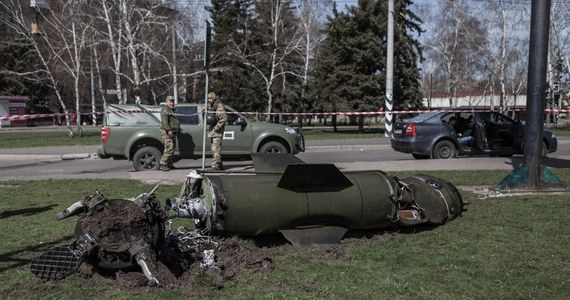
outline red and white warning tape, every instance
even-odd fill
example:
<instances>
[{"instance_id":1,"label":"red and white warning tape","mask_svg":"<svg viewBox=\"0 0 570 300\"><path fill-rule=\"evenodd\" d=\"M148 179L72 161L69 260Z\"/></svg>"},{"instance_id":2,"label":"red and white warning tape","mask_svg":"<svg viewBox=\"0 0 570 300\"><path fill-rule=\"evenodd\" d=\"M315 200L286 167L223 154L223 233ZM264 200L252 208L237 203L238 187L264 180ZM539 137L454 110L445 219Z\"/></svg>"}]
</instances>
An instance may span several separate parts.
<instances>
[{"instance_id":1,"label":"red and white warning tape","mask_svg":"<svg viewBox=\"0 0 570 300\"><path fill-rule=\"evenodd\" d=\"M239 112L240 114L247 115L277 115L281 116L285 115L296 116L330 116L334 115L355 116L373 116L386 114L389 112L383 111L374 111L372 112L317 112L295 113L272 113L250 112ZM0 121L5 121L26 120L39 118L60 117L67 116L63 113L56 113L54 114L33 114L11 115L0 117ZM115 111L110 111L86 113L81 113L81 115L121 114L144 113L160 113L160 110L117 110ZM460 110L455 109L451 110L400 110L390 112L393 114L413 114L431 112L470 112L474 111L470 109ZM570 109L544 109L545 113L570 112ZM498 110L476 110L479 111L492 112ZM524 111L524 109L514 109L514 111ZM74 114L67 114L71 117L77 115L73 113ZM187 114L175 114L178 115L187 116Z\"/></svg>"}]
</instances>

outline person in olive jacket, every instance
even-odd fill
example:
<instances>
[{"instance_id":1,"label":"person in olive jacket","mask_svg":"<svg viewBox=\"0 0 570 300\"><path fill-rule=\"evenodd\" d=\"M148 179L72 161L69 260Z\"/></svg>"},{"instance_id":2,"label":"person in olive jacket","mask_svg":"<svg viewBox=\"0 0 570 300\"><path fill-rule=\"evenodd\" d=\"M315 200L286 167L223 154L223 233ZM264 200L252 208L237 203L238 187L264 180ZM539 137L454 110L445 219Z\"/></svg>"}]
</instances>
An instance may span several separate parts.
<instances>
[{"instance_id":1,"label":"person in olive jacket","mask_svg":"<svg viewBox=\"0 0 570 300\"><path fill-rule=\"evenodd\" d=\"M221 156L221 152L222 142L225 125L227 120L227 116L224 105L214 92L210 92L208 95L208 100L209 106L208 111L211 111L214 119L211 123L209 121L208 137L211 138L212 164L212 170L224 170Z\"/></svg>"},{"instance_id":2,"label":"person in olive jacket","mask_svg":"<svg viewBox=\"0 0 570 300\"><path fill-rule=\"evenodd\" d=\"M160 160L160 170L167 171L175 168L173 165L173 157L174 151L176 147L176 136L180 131L180 125L179 121L175 115L174 103L174 99L172 96L168 96L166 100L166 104L161 110L161 119L160 134L162 141L164 145L164 151L162 156Z\"/></svg>"}]
</instances>

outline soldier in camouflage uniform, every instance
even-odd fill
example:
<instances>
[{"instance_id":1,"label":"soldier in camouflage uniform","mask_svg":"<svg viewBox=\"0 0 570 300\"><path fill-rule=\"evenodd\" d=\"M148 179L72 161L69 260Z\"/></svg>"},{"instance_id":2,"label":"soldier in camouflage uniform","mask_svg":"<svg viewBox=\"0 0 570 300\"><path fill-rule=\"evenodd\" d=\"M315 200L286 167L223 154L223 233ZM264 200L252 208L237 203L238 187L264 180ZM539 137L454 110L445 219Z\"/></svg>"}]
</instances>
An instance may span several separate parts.
<instances>
[{"instance_id":1,"label":"soldier in camouflage uniform","mask_svg":"<svg viewBox=\"0 0 570 300\"><path fill-rule=\"evenodd\" d=\"M180 132L180 125L179 121L175 115L174 104L174 99L172 96L168 96L166 100L166 106L161 109L161 119L160 134L162 141L164 145L164 152L160 160L160 170L167 171L174 168L172 159L176 145L176 134Z\"/></svg>"},{"instance_id":2,"label":"soldier in camouflage uniform","mask_svg":"<svg viewBox=\"0 0 570 300\"><path fill-rule=\"evenodd\" d=\"M208 137L211 138L212 164L212 169L217 170L224 170L221 157L221 151L223 134L227 118L226 112L223 104L217 97L215 93L211 92L208 95L208 100L209 106L208 111L214 112L216 121L209 125L208 133Z\"/></svg>"}]
</instances>

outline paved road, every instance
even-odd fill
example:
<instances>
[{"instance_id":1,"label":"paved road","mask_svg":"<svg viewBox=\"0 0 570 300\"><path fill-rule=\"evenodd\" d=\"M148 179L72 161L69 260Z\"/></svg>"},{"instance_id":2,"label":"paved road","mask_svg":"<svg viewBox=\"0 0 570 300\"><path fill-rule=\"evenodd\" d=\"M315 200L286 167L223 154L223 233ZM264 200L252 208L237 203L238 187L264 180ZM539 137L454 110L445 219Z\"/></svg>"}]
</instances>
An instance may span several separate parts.
<instances>
[{"instance_id":1,"label":"paved road","mask_svg":"<svg viewBox=\"0 0 570 300\"><path fill-rule=\"evenodd\" d=\"M147 182L178 183L185 180L185 176L193 169L201 169L202 160L183 160L175 164L182 169L165 172L158 171L134 172L131 163L125 160L105 160L97 159L95 153L98 146L76 146L74 147L60 147L13 149L0 149L0 180L22 179L73 178L120 178L141 180ZM511 158L491 157L458 158L450 160L415 160L409 155L393 151L389 145L389 140L384 138L376 139L362 139L311 141L307 141L307 151L297 156L308 163L333 163L343 170L383 170L387 172L408 170L412 171L433 170L509 170L523 162L522 156L515 156ZM559 151L544 159L543 164L550 168L570 168L570 139L560 139ZM224 163L233 170L252 169L251 161L234 161ZM207 160L205 166L210 166Z\"/></svg>"}]
</instances>

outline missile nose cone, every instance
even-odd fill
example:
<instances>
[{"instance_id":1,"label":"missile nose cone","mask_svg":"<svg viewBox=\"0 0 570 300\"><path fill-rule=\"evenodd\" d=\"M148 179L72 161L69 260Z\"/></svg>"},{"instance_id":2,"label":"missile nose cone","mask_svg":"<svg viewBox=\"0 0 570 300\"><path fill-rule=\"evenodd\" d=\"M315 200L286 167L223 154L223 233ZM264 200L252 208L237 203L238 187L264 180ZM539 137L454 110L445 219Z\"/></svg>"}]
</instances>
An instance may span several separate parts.
<instances>
[{"instance_id":1,"label":"missile nose cone","mask_svg":"<svg viewBox=\"0 0 570 300\"><path fill-rule=\"evenodd\" d=\"M418 175L402 179L407 188L403 193L409 195L404 195L403 199L412 204L412 202L422 210L427 223L436 224L441 224L454 219L462 214L465 209L465 205L461 193L453 184L442 179L427 175Z\"/></svg>"}]
</instances>

